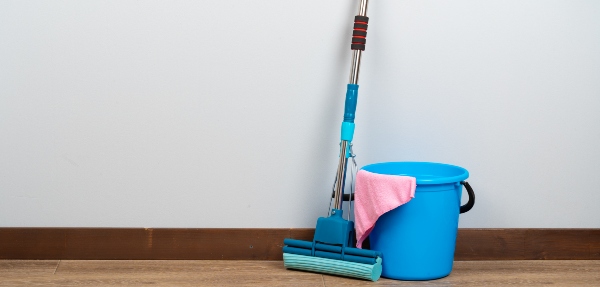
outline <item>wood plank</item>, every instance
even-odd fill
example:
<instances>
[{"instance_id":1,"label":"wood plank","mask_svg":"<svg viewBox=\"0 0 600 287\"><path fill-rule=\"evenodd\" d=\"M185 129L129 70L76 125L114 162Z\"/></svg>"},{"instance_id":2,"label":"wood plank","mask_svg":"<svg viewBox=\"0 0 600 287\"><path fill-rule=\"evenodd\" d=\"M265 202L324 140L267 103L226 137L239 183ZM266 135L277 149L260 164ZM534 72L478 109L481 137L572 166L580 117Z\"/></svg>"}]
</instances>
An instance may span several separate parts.
<instances>
[{"instance_id":1,"label":"wood plank","mask_svg":"<svg viewBox=\"0 0 600 287\"><path fill-rule=\"evenodd\" d=\"M55 274L46 272L38 274L34 272L24 273L0 274L0 286L148 286L238 286L242 287L269 286L434 286L548 286L597 286L600 281L600 260L568 260L562 261L548 260L488 261L467 261L455 262L453 271L448 277L430 281L400 281L383 278L374 283L367 281L284 269L281 261L189 260L161 260L145 261L115 260L91 260L79 261L63 260ZM38 270L40 266L52 262L24 261L0 260L0 266L17 266Z\"/></svg>"},{"instance_id":2,"label":"wood plank","mask_svg":"<svg viewBox=\"0 0 600 287\"><path fill-rule=\"evenodd\" d=\"M526 230L522 229L459 229L457 236L457 240L455 252L455 260L465 261L466 260L521 260L525 259L525 245L524 245Z\"/></svg>"},{"instance_id":3,"label":"wood plank","mask_svg":"<svg viewBox=\"0 0 600 287\"><path fill-rule=\"evenodd\" d=\"M59 260L0 260L0 278L10 275L27 276L36 275L53 274L58 266Z\"/></svg>"},{"instance_id":4,"label":"wood plank","mask_svg":"<svg viewBox=\"0 0 600 287\"><path fill-rule=\"evenodd\" d=\"M152 233L149 229L113 228L65 228L61 230L66 234L66 247L64 251L61 255L60 259L125 259L130 258L145 259L149 258L151 250L149 242L152 240Z\"/></svg>"},{"instance_id":5,"label":"wood plank","mask_svg":"<svg viewBox=\"0 0 600 287\"><path fill-rule=\"evenodd\" d=\"M65 254L64 259L194 259L214 260L219 259L229 260L238 259L271 260L282 259L281 250L283 243L283 239L289 232L284 229L124 229L108 229L94 230L69 230L69 252Z\"/></svg>"},{"instance_id":6,"label":"wood plank","mask_svg":"<svg viewBox=\"0 0 600 287\"><path fill-rule=\"evenodd\" d=\"M62 228L0 228L0 259L60 259L65 252L66 244L66 231Z\"/></svg>"},{"instance_id":7,"label":"wood plank","mask_svg":"<svg viewBox=\"0 0 600 287\"><path fill-rule=\"evenodd\" d=\"M283 239L289 235L289 229L183 229L103 228L0 228L0 259L164 259L225 259L282 260L281 250Z\"/></svg>"},{"instance_id":8,"label":"wood plank","mask_svg":"<svg viewBox=\"0 0 600 287\"><path fill-rule=\"evenodd\" d=\"M526 259L550 259L554 260L578 258L579 259L596 260L600 259L600 229L539 229L537 230L526 230L525 243Z\"/></svg>"},{"instance_id":9,"label":"wood plank","mask_svg":"<svg viewBox=\"0 0 600 287\"><path fill-rule=\"evenodd\" d=\"M323 286L323 280L321 275L316 275L312 277L299 277L292 274L278 276L274 276L264 272L256 274L221 274L199 273L192 274L188 273L160 275L152 274L139 274L135 275L123 274L114 275L102 274L87 274L83 275L77 274L69 275L31 276L3 278L0 282L0 286L236 286L251 287L274 286Z\"/></svg>"},{"instance_id":10,"label":"wood plank","mask_svg":"<svg viewBox=\"0 0 600 287\"><path fill-rule=\"evenodd\" d=\"M78 261L64 260L56 274L56 278L52 278L52 283L57 285L70 284L75 282L79 285L110 286L117 285L146 285L150 284L158 286L322 286L323 279L320 274L301 272L291 272L285 269L281 261L265 261L253 260L249 261L221 260L210 261L206 260L190 260L166 261L162 260L146 261L99 261L95 260L89 261ZM39 281L34 283L43 283Z\"/></svg>"},{"instance_id":11,"label":"wood plank","mask_svg":"<svg viewBox=\"0 0 600 287\"><path fill-rule=\"evenodd\" d=\"M452 273L447 277L430 281L401 281L382 278L375 285L382 286L497 286L599 286L600 280L600 261L578 261L574 260L562 261L520 260L518 261L465 261L455 262ZM324 275L325 286L372 286L373 283L360 280Z\"/></svg>"},{"instance_id":12,"label":"wood plank","mask_svg":"<svg viewBox=\"0 0 600 287\"><path fill-rule=\"evenodd\" d=\"M599 236L600 231L596 230L594 231L593 231L588 240L590 243L590 259L593 260L600 260L600 234Z\"/></svg>"},{"instance_id":13,"label":"wood plank","mask_svg":"<svg viewBox=\"0 0 600 287\"><path fill-rule=\"evenodd\" d=\"M311 241L315 229L239 229L143 228L0 228L0 259L118 259L157 260L161 259L246 260L281 260L283 239L287 237ZM577 259L600 260L600 229L459 229L455 255L455 260L512 260L535 259Z\"/></svg>"}]
</instances>

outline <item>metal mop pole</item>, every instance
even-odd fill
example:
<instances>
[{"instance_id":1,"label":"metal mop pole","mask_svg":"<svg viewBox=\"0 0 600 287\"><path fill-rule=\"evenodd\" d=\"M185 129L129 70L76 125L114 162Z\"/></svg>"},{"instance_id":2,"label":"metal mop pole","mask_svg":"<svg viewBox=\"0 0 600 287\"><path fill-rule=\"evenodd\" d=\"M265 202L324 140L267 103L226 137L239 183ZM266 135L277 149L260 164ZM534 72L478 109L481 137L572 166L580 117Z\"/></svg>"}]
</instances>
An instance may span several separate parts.
<instances>
[{"instance_id":1,"label":"metal mop pole","mask_svg":"<svg viewBox=\"0 0 600 287\"><path fill-rule=\"evenodd\" d=\"M367 12L368 0L361 0L360 7L358 15L355 19L354 29L352 43L351 47L353 51L352 56L352 66L350 76L349 85L356 85L356 92L358 88L358 82L362 52L364 51L368 19L366 16ZM342 209L343 197L349 152L349 148L352 138L352 136L344 138L344 131L342 131L342 141L341 139L339 158L334 191L334 209ZM344 123L352 123L352 134L354 127L354 113L356 105L356 97L354 97L354 105L351 112L351 120L347 120L347 115L345 114ZM346 104L346 113L348 113L348 95L347 93Z\"/></svg>"}]
</instances>

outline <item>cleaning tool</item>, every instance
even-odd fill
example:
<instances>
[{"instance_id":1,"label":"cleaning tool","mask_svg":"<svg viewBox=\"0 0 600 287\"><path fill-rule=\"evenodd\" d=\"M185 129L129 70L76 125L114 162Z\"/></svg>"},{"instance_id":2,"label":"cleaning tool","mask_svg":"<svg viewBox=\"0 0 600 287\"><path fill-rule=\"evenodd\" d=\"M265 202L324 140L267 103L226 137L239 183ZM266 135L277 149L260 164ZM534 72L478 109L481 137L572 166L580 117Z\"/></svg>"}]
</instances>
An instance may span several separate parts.
<instances>
[{"instance_id":1,"label":"cleaning tool","mask_svg":"<svg viewBox=\"0 0 600 287\"><path fill-rule=\"evenodd\" d=\"M351 208L353 199L352 192L348 193L344 192L347 168L349 159L354 160L351 147L355 127L354 123L358 92L358 77L362 53L365 49L367 31L369 18L366 16L368 0L361 0L359 14L355 16L351 47L352 51L352 67L350 75L350 82L347 86L345 105L344 118L341 128L341 138L339 159L333 193L333 201L334 205L329 212L329 217L321 217L317 221L314 237L312 242L291 239L284 239L283 256L285 268L360 278L373 281L379 280L382 270L382 254L376 251L353 248L355 241L354 222L344 219L342 206L344 201L348 201Z\"/></svg>"}]
</instances>

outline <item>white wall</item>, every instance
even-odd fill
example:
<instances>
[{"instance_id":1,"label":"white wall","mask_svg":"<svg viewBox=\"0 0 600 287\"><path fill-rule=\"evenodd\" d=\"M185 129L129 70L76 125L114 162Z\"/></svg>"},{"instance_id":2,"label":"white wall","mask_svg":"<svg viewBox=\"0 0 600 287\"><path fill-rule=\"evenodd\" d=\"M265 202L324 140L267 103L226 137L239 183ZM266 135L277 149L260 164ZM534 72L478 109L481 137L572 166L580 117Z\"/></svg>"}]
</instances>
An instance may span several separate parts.
<instances>
[{"instance_id":1,"label":"white wall","mask_svg":"<svg viewBox=\"0 0 600 287\"><path fill-rule=\"evenodd\" d=\"M0 1L0 226L179 227L314 227L316 218L325 214L336 165L338 135L350 62L349 45L352 21L357 9L358 0L250 1L72 1ZM600 192L598 185L600 166L600 1L499 1L442 1L372 0L368 11L371 18L367 49L363 59L355 145L360 165L376 162L413 160L451 163L468 168L477 196L476 208L461 217L461 227L600 228Z\"/></svg>"}]
</instances>

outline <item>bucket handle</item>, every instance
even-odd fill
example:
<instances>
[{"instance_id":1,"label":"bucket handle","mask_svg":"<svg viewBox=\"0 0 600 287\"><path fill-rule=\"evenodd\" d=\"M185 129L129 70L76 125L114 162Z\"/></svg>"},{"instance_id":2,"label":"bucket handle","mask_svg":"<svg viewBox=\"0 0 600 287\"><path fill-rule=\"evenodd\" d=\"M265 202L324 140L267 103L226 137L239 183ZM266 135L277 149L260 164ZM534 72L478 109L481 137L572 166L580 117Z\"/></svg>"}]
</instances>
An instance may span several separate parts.
<instances>
[{"instance_id":1,"label":"bucket handle","mask_svg":"<svg viewBox=\"0 0 600 287\"><path fill-rule=\"evenodd\" d=\"M461 181L460 183L464 186L468 194L468 198L469 196L468 202L464 205L460 206L460 214L465 213L472 209L475 203L475 195L473 190L469 183L465 181Z\"/></svg>"}]
</instances>

